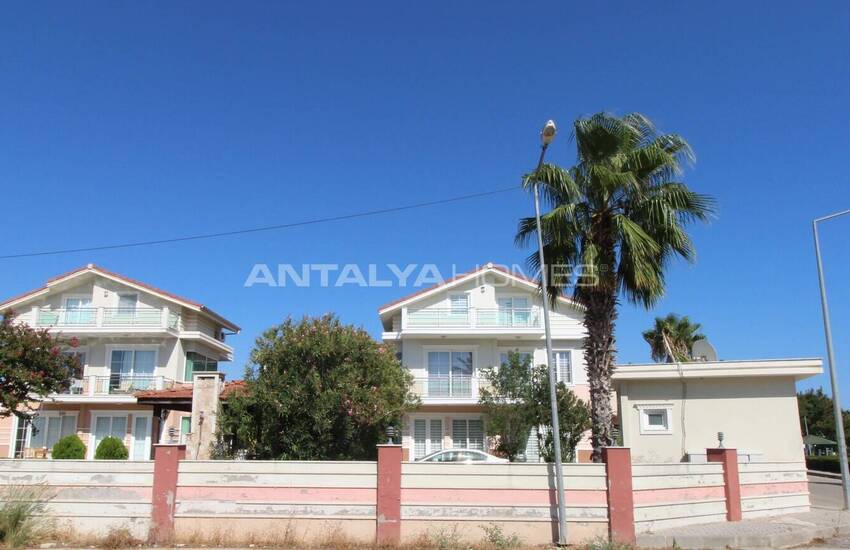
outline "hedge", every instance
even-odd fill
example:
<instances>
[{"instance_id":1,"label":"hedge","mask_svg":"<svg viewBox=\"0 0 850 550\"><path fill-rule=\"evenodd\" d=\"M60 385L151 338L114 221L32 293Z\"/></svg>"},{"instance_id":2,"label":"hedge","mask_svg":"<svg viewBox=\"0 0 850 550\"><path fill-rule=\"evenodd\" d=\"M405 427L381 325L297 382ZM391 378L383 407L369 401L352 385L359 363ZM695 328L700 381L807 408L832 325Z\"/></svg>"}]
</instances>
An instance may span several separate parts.
<instances>
[{"instance_id":1,"label":"hedge","mask_svg":"<svg viewBox=\"0 0 850 550\"><path fill-rule=\"evenodd\" d=\"M51 453L51 457L54 459L85 459L86 448L82 441L75 433L61 438L54 446Z\"/></svg>"},{"instance_id":2,"label":"hedge","mask_svg":"<svg viewBox=\"0 0 850 550\"><path fill-rule=\"evenodd\" d=\"M840 465L838 456L812 456L810 457L806 457L806 463L807 469L811 470L829 472L840 473Z\"/></svg>"},{"instance_id":3,"label":"hedge","mask_svg":"<svg viewBox=\"0 0 850 550\"><path fill-rule=\"evenodd\" d=\"M128 458L129 454L127 449L119 438L110 436L103 439L97 447L95 453L95 459L104 460L124 460Z\"/></svg>"}]
</instances>

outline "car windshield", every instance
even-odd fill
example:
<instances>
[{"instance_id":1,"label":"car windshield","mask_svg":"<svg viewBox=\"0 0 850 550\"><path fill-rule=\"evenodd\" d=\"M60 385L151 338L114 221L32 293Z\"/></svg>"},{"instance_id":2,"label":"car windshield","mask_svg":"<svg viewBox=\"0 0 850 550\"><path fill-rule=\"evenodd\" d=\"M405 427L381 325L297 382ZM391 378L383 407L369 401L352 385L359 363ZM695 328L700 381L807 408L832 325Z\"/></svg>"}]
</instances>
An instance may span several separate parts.
<instances>
[{"instance_id":1,"label":"car windshield","mask_svg":"<svg viewBox=\"0 0 850 550\"><path fill-rule=\"evenodd\" d=\"M432 462L453 462L486 461L488 457L483 453L472 451L443 451L425 459L425 461Z\"/></svg>"}]
</instances>

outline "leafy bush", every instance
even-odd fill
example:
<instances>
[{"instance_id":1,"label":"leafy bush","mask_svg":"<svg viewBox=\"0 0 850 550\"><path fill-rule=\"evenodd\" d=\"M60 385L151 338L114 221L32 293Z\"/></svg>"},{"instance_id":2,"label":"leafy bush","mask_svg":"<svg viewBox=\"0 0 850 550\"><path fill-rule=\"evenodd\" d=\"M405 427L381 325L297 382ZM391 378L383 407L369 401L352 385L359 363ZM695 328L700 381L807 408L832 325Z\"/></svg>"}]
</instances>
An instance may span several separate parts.
<instances>
[{"instance_id":1,"label":"leafy bush","mask_svg":"<svg viewBox=\"0 0 850 550\"><path fill-rule=\"evenodd\" d=\"M54 446L52 450L51 457L54 459L85 459L86 448L82 441L75 433L61 438Z\"/></svg>"},{"instance_id":2,"label":"leafy bush","mask_svg":"<svg viewBox=\"0 0 850 550\"><path fill-rule=\"evenodd\" d=\"M523 546L522 539L516 534L506 535L498 524L492 524L490 525L481 527L485 534L484 540L488 548L499 550L515 549Z\"/></svg>"},{"instance_id":3,"label":"leafy bush","mask_svg":"<svg viewBox=\"0 0 850 550\"><path fill-rule=\"evenodd\" d=\"M97 447L95 453L95 459L102 460L125 460L128 458L129 454L128 450L120 439L116 437L109 436L103 439Z\"/></svg>"},{"instance_id":4,"label":"leafy bush","mask_svg":"<svg viewBox=\"0 0 850 550\"><path fill-rule=\"evenodd\" d=\"M8 548L17 548L29 545L49 531L50 525L50 519L44 516L47 502L52 498L46 487L39 485L31 486L7 486L0 499L0 542Z\"/></svg>"},{"instance_id":5,"label":"leafy bush","mask_svg":"<svg viewBox=\"0 0 850 550\"><path fill-rule=\"evenodd\" d=\"M814 456L810 457L806 457L806 463L807 469L827 472L840 473L840 464L838 456Z\"/></svg>"}]
</instances>

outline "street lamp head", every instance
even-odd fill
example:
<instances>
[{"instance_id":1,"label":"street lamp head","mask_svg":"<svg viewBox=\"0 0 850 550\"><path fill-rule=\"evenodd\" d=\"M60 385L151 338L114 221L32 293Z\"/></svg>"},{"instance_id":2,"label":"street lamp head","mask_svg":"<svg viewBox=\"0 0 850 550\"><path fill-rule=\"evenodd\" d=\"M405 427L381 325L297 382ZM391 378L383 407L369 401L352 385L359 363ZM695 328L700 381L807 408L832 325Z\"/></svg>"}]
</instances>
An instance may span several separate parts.
<instances>
[{"instance_id":1,"label":"street lamp head","mask_svg":"<svg viewBox=\"0 0 850 550\"><path fill-rule=\"evenodd\" d=\"M556 126L554 120L548 120L541 131L540 136L542 144L546 146L550 144L554 138L556 133Z\"/></svg>"}]
</instances>

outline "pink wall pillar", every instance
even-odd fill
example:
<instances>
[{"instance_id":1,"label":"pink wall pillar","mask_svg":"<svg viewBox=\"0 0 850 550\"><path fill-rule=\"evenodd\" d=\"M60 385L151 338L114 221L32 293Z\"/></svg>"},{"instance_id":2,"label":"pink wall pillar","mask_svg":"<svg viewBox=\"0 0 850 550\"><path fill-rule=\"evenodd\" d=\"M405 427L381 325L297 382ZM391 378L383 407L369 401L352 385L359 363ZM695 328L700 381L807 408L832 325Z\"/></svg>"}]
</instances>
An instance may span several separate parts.
<instances>
[{"instance_id":1,"label":"pink wall pillar","mask_svg":"<svg viewBox=\"0 0 850 550\"><path fill-rule=\"evenodd\" d=\"M625 447L604 447L602 456L606 466L608 515L609 519L609 536L612 541L634 545L636 541L635 531L631 460L630 455L630 449Z\"/></svg>"},{"instance_id":2,"label":"pink wall pillar","mask_svg":"<svg viewBox=\"0 0 850 550\"><path fill-rule=\"evenodd\" d=\"M379 545L396 545L400 543L401 527L401 485L402 445L378 445L376 517L376 540Z\"/></svg>"},{"instance_id":3,"label":"pink wall pillar","mask_svg":"<svg viewBox=\"0 0 850 550\"><path fill-rule=\"evenodd\" d=\"M713 449L707 449L707 460L710 462L721 462L723 466L723 472L725 492L727 516L727 521L740 521L742 518L740 482L737 455L737 449L718 448Z\"/></svg>"},{"instance_id":4,"label":"pink wall pillar","mask_svg":"<svg viewBox=\"0 0 850 550\"><path fill-rule=\"evenodd\" d=\"M150 530L150 539L154 542L165 542L170 540L174 531L174 513L176 501L176 492L178 477L178 463L186 456L186 445L154 444L154 466L151 529Z\"/></svg>"}]
</instances>

